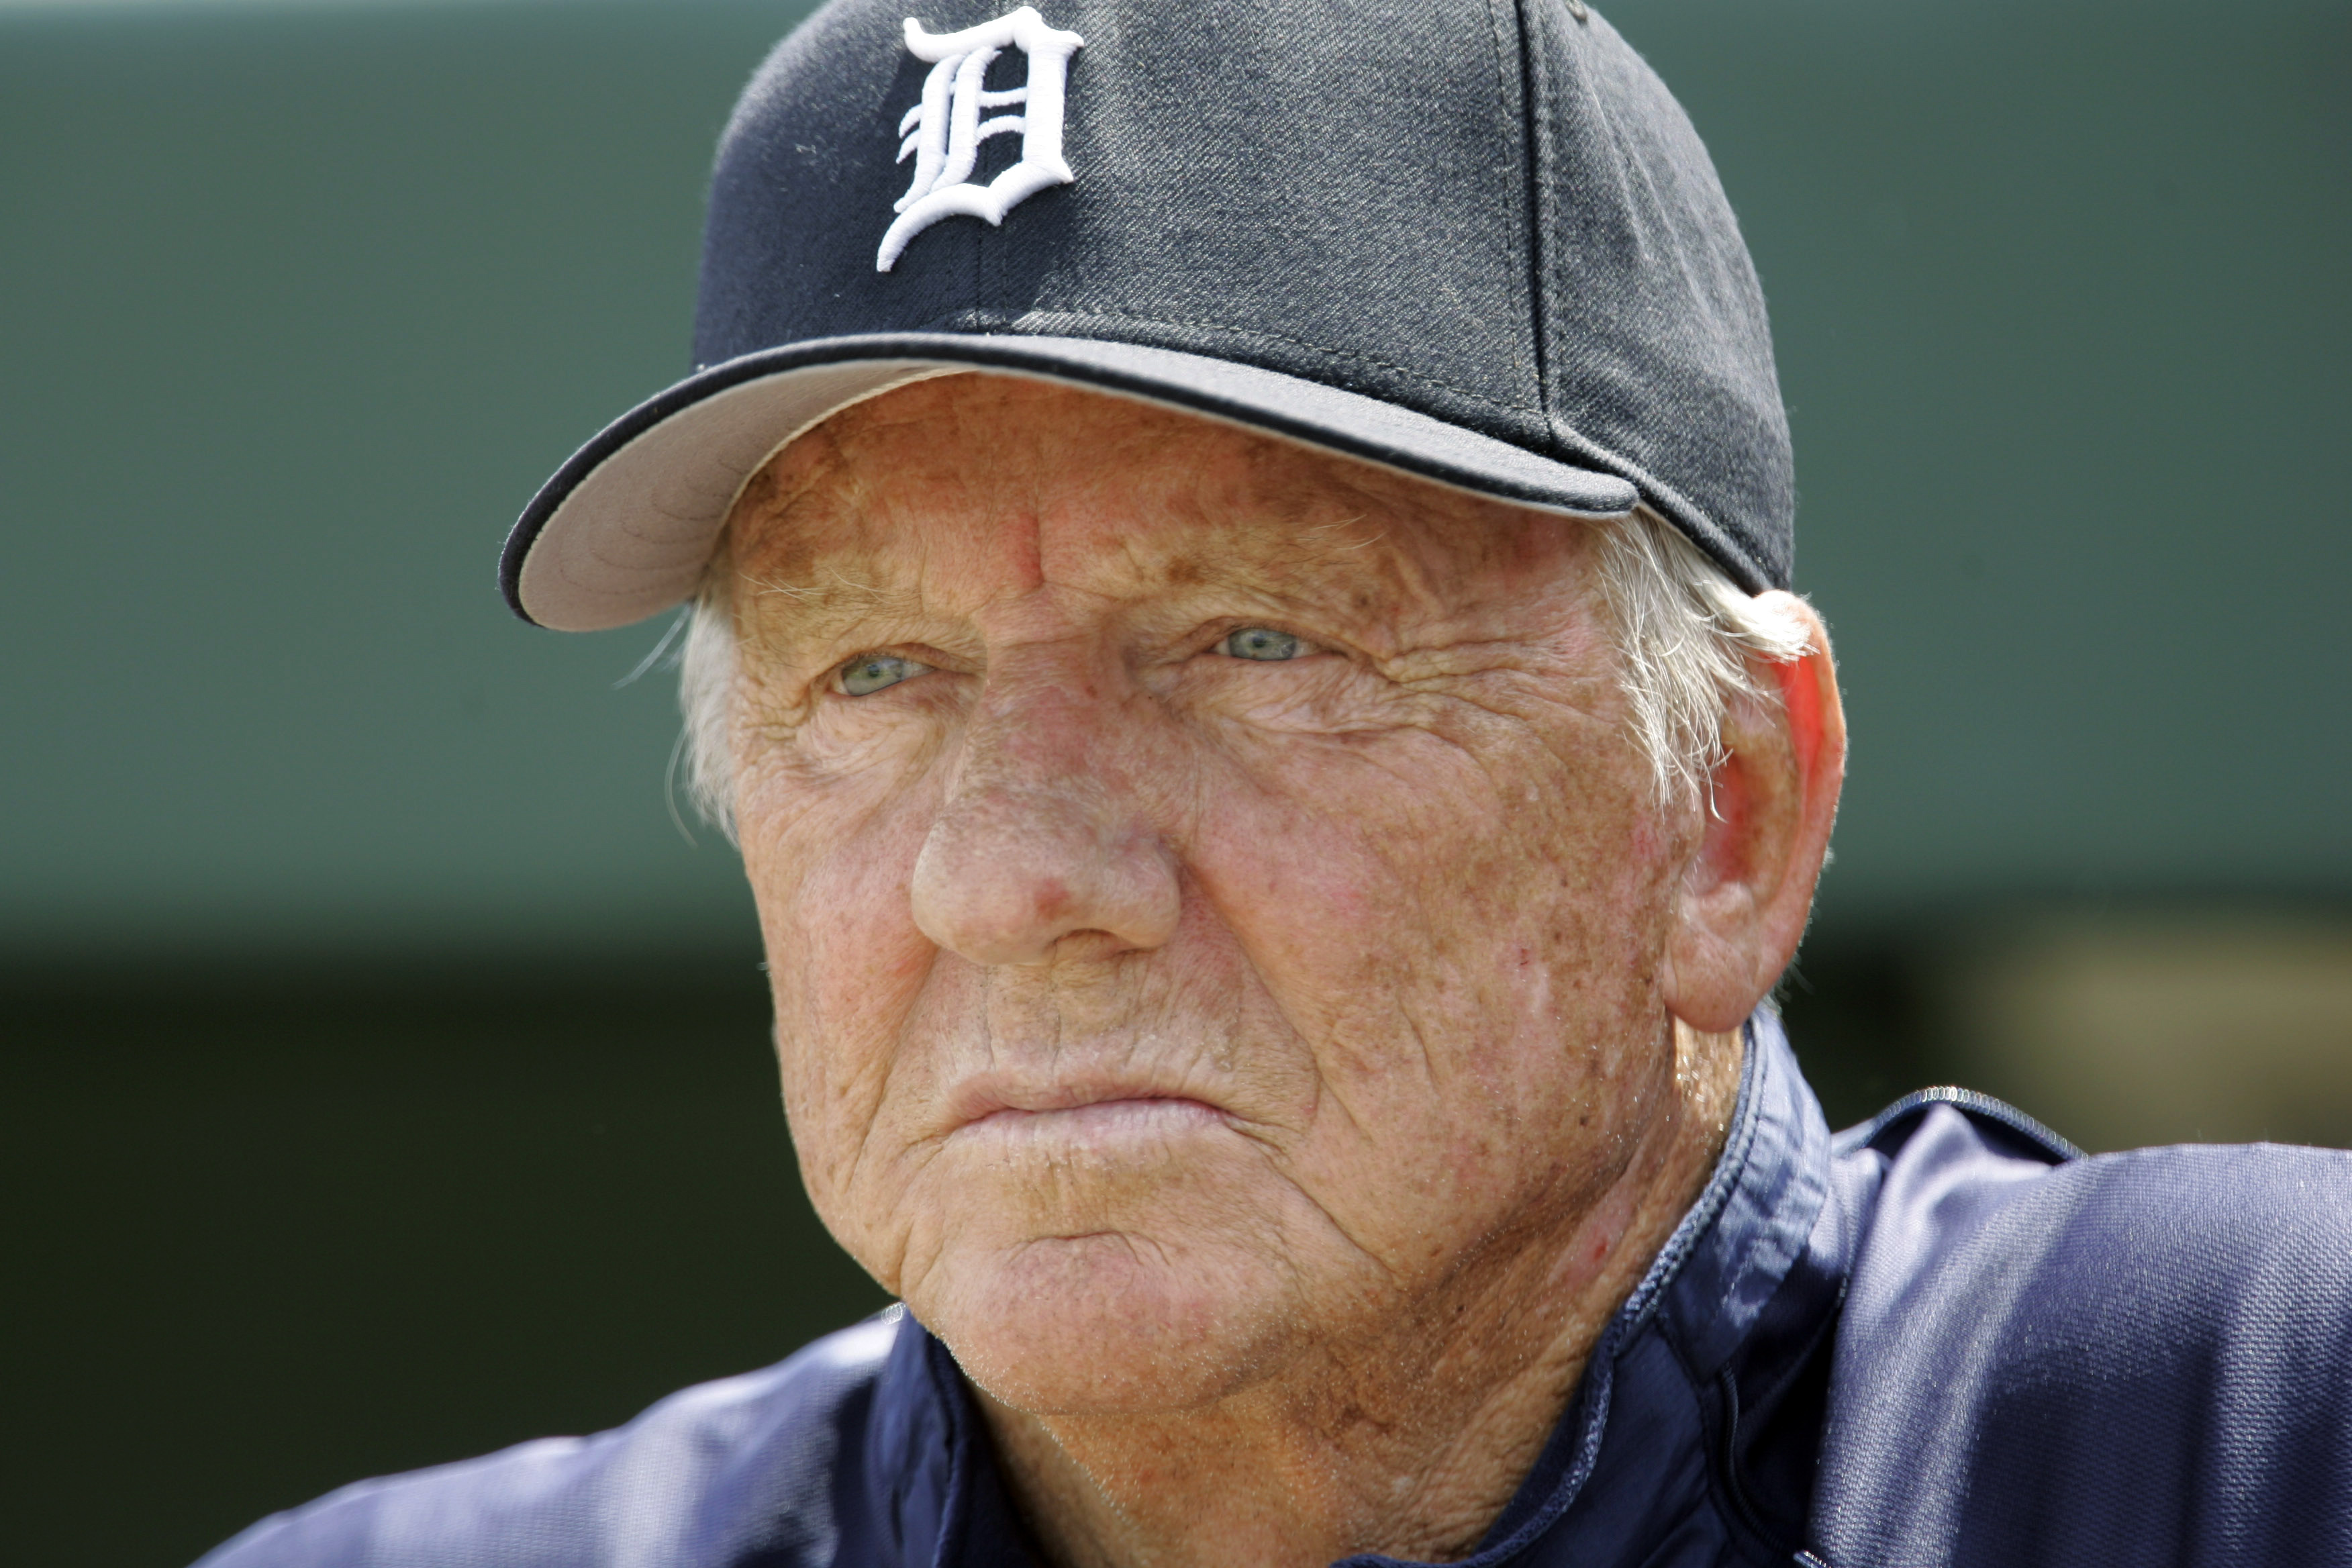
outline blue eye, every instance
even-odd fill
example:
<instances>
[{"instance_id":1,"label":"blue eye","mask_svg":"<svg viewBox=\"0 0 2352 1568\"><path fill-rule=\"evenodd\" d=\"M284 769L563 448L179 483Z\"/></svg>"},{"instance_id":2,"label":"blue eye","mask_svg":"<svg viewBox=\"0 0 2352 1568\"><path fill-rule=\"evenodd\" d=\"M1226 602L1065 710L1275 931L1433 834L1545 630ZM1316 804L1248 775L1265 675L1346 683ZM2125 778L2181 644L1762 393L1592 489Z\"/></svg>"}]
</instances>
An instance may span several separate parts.
<instances>
[{"instance_id":1,"label":"blue eye","mask_svg":"<svg viewBox=\"0 0 2352 1568\"><path fill-rule=\"evenodd\" d=\"M868 695L929 671L933 668L902 657L877 654L862 656L841 667L838 673L840 688L845 694L855 697Z\"/></svg>"},{"instance_id":2,"label":"blue eye","mask_svg":"<svg viewBox=\"0 0 2352 1568\"><path fill-rule=\"evenodd\" d=\"M1290 634L1262 626L1246 626L1233 631L1217 645L1217 651L1229 657L1255 661L1286 661L1313 651L1311 645Z\"/></svg>"}]
</instances>

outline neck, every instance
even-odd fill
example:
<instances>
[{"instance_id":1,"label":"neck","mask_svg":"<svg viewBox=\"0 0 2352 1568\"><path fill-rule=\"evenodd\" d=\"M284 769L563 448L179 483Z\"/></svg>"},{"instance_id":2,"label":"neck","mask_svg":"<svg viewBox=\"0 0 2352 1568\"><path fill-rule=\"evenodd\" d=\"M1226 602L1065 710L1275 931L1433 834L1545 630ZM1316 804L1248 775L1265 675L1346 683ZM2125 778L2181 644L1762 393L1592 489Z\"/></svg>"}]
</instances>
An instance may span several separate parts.
<instances>
[{"instance_id":1,"label":"neck","mask_svg":"<svg viewBox=\"0 0 2352 1568\"><path fill-rule=\"evenodd\" d=\"M1647 1131L1625 1168L1603 1192L1538 1236L1498 1242L1460 1271L1454 1285L1361 1342L1326 1348L1211 1407L1147 1415L1036 1416L978 1394L1015 1500L1056 1568L1207 1568L1241 1562L1274 1568L1318 1568L1359 1552L1444 1563L1470 1554L1508 1503L1562 1415L1594 1343L1706 1182L1727 1131L1741 1061L1739 1036L1696 1036L1676 1024L1675 1100Z\"/></svg>"}]
</instances>

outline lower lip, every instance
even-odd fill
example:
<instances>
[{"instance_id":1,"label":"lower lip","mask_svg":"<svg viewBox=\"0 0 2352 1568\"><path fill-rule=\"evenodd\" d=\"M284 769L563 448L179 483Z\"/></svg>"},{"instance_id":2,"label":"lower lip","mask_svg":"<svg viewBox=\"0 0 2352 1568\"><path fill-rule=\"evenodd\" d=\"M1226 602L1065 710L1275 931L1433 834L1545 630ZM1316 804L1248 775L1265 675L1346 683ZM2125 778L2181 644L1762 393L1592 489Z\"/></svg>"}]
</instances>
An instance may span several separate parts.
<instances>
[{"instance_id":1,"label":"lower lip","mask_svg":"<svg viewBox=\"0 0 2352 1568\"><path fill-rule=\"evenodd\" d=\"M964 1125L956 1134L1013 1142L1110 1145L1161 1139L1224 1126L1225 1117L1205 1102L1186 1099L1151 1098L1111 1100L1053 1110L1001 1110Z\"/></svg>"}]
</instances>

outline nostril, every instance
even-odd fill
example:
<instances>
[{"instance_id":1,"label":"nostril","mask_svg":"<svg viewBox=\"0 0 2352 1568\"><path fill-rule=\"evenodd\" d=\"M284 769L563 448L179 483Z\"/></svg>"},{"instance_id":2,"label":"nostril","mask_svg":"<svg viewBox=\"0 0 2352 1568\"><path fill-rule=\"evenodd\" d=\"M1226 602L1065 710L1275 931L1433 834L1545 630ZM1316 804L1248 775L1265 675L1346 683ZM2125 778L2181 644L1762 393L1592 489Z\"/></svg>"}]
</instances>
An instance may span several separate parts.
<instances>
[{"instance_id":1,"label":"nostril","mask_svg":"<svg viewBox=\"0 0 2352 1568\"><path fill-rule=\"evenodd\" d=\"M1045 960L1055 963L1076 965L1108 963L1127 954L1147 950L1147 945L1127 941L1113 933L1097 929L1071 931L1056 940L1045 956Z\"/></svg>"}]
</instances>

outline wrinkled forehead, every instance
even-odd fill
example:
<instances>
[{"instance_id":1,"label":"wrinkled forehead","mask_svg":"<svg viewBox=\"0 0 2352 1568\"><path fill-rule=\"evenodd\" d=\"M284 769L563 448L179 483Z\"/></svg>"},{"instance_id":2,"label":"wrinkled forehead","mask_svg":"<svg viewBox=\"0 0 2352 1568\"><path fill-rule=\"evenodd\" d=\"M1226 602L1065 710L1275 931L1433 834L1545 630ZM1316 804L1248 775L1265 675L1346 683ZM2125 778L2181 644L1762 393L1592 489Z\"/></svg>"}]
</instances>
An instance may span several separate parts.
<instances>
[{"instance_id":1,"label":"wrinkled forehead","mask_svg":"<svg viewBox=\"0 0 2352 1568\"><path fill-rule=\"evenodd\" d=\"M1583 526L1233 424L1130 398L1038 380L975 372L898 387L839 413L786 444L751 478L729 517L726 548L740 573L816 596L845 581L911 585L913 579L990 573L1094 578L1141 587L1175 587L1270 574L1357 580L1368 595L1383 583L1423 597L1454 581L1519 568L1528 575L1582 541Z\"/></svg>"}]
</instances>

